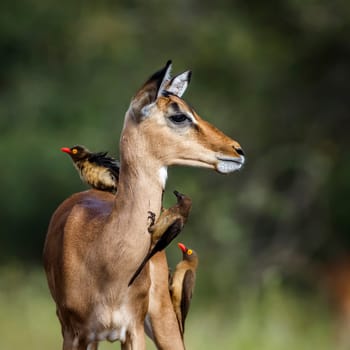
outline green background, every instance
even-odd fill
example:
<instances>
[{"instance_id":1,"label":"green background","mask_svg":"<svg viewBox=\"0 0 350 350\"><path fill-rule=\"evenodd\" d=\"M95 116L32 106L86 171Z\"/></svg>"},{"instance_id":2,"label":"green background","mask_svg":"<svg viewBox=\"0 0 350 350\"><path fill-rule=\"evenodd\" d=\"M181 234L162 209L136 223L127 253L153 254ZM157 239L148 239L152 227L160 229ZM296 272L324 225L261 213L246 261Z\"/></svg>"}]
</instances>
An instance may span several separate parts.
<instances>
[{"instance_id":1,"label":"green background","mask_svg":"<svg viewBox=\"0 0 350 350\"><path fill-rule=\"evenodd\" d=\"M0 153L1 214L0 257L0 349L61 349L61 334L41 264L42 247L51 214L60 202L72 193L85 189L68 156L60 152L61 147L82 144L95 151L107 150L118 158L119 138L124 116L132 96L150 74L172 59L174 75L191 68L193 74L191 83L184 97L201 116L240 142L247 156L246 166L240 172L225 176L204 169L170 168L164 206L174 204L172 191L176 189L193 197L193 209L189 222L179 239L197 251L200 257L196 288L186 328L186 341L188 349L349 349L350 315L342 313L350 296L350 229L349 89L350 73L350 2L337 0L231 1L118 1L72 1L30 0L19 2L4 0L0 6ZM176 246L168 247L169 264L174 267L181 256ZM103 349L113 347L104 343Z\"/></svg>"}]
</instances>

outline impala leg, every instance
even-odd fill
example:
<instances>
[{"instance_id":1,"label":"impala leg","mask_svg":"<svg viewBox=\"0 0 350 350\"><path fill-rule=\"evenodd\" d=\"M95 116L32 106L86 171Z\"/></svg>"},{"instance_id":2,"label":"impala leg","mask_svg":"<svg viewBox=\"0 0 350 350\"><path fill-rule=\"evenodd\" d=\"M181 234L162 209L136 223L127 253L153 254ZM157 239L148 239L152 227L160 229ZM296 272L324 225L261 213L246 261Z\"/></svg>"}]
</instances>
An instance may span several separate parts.
<instances>
[{"instance_id":1,"label":"impala leg","mask_svg":"<svg viewBox=\"0 0 350 350\"><path fill-rule=\"evenodd\" d=\"M98 342L88 343L87 343L85 339L80 339L72 334L68 332L64 332L63 350L98 350Z\"/></svg>"},{"instance_id":2,"label":"impala leg","mask_svg":"<svg viewBox=\"0 0 350 350\"><path fill-rule=\"evenodd\" d=\"M65 350L74 350L78 349L78 339L75 339L74 335L66 331L63 331L63 344L62 349Z\"/></svg>"},{"instance_id":3,"label":"impala leg","mask_svg":"<svg viewBox=\"0 0 350 350\"><path fill-rule=\"evenodd\" d=\"M146 350L146 345L144 332L143 325L141 326L143 327L139 327L132 335L128 336L125 342L121 344L121 349L124 350Z\"/></svg>"},{"instance_id":4,"label":"impala leg","mask_svg":"<svg viewBox=\"0 0 350 350\"><path fill-rule=\"evenodd\" d=\"M156 343L157 349L166 350L180 350L185 348L184 345L177 320L170 297L168 286L168 266L164 250L163 252L158 253L151 259L150 264L151 285L149 297L149 306L148 313L152 329L152 340Z\"/></svg>"},{"instance_id":5,"label":"impala leg","mask_svg":"<svg viewBox=\"0 0 350 350\"><path fill-rule=\"evenodd\" d=\"M87 350L98 350L98 342L93 342L95 343L91 343L87 346Z\"/></svg>"},{"instance_id":6,"label":"impala leg","mask_svg":"<svg viewBox=\"0 0 350 350\"><path fill-rule=\"evenodd\" d=\"M143 325L142 323L142 327L140 327L136 334L132 337L132 350L146 350L146 346L144 330Z\"/></svg>"}]
</instances>

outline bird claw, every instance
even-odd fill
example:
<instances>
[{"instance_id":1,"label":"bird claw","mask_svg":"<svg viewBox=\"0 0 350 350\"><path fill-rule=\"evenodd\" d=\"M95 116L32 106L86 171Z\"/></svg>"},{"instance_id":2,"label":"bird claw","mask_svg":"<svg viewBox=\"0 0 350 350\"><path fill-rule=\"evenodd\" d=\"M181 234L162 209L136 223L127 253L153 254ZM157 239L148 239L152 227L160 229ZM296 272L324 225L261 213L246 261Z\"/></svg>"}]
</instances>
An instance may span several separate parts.
<instances>
[{"instance_id":1,"label":"bird claw","mask_svg":"<svg viewBox=\"0 0 350 350\"><path fill-rule=\"evenodd\" d=\"M149 227L153 226L155 222L156 214L154 212L150 211L148 211L149 217L148 215L148 220L150 220L150 224Z\"/></svg>"}]
</instances>

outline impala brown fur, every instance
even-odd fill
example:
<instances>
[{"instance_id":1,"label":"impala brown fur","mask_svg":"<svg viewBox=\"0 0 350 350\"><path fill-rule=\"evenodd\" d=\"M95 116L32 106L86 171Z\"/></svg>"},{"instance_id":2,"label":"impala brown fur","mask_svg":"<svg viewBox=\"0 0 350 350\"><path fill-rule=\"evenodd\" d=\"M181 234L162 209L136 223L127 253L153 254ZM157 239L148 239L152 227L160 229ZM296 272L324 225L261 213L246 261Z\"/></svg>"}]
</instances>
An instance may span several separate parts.
<instances>
[{"instance_id":1,"label":"impala brown fur","mask_svg":"<svg viewBox=\"0 0 350 350\"><path fill-rule=\"evenodd\" d=\"M145 350L144 323L147 313L153 339L159 349L183 349L184 346L168 290L168 266L164 252L157 253L145 267L132 285L128 288L128 281L148 251L150 240L148 216L149 210L159 216L166 177L166 166L174 164L200 166L215 169L224 173L240 169L245 159L235 151L238 144L215 129L205 126L200 134L196 129L195 117L191 108L184 101L179 111L189 116L184 123L178 123L171 114L170 108L160 109L157 105L183 102L176 94L182 95L186 86L178 89L180 77L186 82L186 72L167 85L168 97L161 96L159 88L169 81L170 64L153 76L136 95L127 111L120 141L120 171L118 191L115 196L106 192L91 190L72 195L59 206L51 218L44 249L44 264L50 290L56 304L57 312L62 328L64 350L96 349L100 340L121 341L122 349Z\"/></svg>"}]
</instances>

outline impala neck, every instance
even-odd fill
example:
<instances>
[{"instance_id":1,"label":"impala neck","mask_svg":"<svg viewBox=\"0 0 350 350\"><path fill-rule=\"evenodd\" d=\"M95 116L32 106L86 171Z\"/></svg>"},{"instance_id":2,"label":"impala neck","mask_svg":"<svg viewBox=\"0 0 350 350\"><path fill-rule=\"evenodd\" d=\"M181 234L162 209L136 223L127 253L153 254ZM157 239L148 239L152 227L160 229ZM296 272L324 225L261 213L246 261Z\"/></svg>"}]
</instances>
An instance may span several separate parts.
<instances>
[{"instance_id":1,"label":"impala neck","mask_svg":"<svg viewBox=\"0 0 350 350\"><path fill-rule=\"evenodd\" d=\"M125 211L129 217L134 217L136 221L142 221L138 215L142 215L143 218L148 215L148 211L151 211L158 215L161 207L161 201L166 179L166 169L154 156L150 151L142 133L140 132L137 124L130 118L126 118L125 126L122 133L120 145L120 152L121 156L120 163L120 171L118 187L118 193L116 197L116 205L120 214L120 210Z\"/></svg>"}]
</instances>

